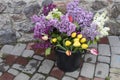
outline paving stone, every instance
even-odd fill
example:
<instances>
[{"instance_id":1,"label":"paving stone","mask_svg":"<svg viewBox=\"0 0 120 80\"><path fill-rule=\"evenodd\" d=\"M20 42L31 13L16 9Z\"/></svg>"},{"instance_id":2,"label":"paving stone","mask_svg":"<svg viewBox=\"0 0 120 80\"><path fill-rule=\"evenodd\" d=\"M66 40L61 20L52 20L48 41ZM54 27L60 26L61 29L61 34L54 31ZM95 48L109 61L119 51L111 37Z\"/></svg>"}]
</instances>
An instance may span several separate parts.
<instances>
[{"instance_id":1,"label":"paving stone","mask_svg":"<svg viewBox=\"0 0 120 80\"><path fill-rule=\"evenodd\" d=\"M110 46L120 46L120 41L118 36L108 36L108 41L109 39Z\"/></svg>"},{"instance_id":2,"label":"paving stone","mask_svg":"<svg viewBox=\"0 0 120 80\"><path fill-rule=\"evenodd\" d=\"M81 77L79 77L78 80L91 80L89 78Z\"/></svg>"},{"instance_id":3,"label":"paving stone","mask_svg":"<svg viewBox=\"0 0 120 80\"><path fill-rule=\"evenodd\" d=\"M50 76L45 79L47 80L59 80L53 77Z\"/></svg>"},{"instance_id":4,"label":"paving stone","mask_svg":"<svg viewBox=\"0 0 120 80\"><path fill-rule=\"evenodd\" d=\"M95 75L96 77L105 78L108 76L109 72L109 65L104 63L98 63L96 67Z\"/></svg>"},{"instance_id":5,"label":"paving stone","mask_svg":"<svg viewBox=\"0 0 120 80\"><path fill-rule=\"evenodd\" d=\"M13 50L14 46L10 45L4 45L1 50L0 52L7 54L11 54L12 50Z\"/></svg>"},{"instance_id":6,"label":"paving stone","mask_svg":"<svg viewBox=\"0 0 120 80\"><path fill-rule=\"evenodd\" d=\"M21 73L15 77L14 80L29 80L31 78L29 76L23 73Z\"/></svg>"},{"instance_id":7,"label":"paving stone","mask_svg":"<svg viewBox=\"0 0 120 80\"><path fill-rule=\"evenodd\" d=\"M108 38L106 37L104 37L100 39L98 43L101 44L109 44Z\"/></svg>"},{"instance_id":8,"label":"paving stone","mask_svg":"<svg viewBox=\"0 0 120 80\"><path fill-rule=\"evenodd\" d=\"M15 76L19 74L19 71L11 68L11 69L8 70L8 74L9 73Z\"/></svg>"},{"instance_id":9,"label":"paving stone","mask_svg":"<svg viewBox=\"0 0 120 80\"><path fill-rule=\"evenodd\" d=\"M4 72L7 71L10 66L3 63L0 63L0 72Z\"/></svg>"},{"instance_id":10,"label":"paving stone","mask_svg":"<svg viewBox=\"0 0 120 80\"><path fill-rule=\"evenodd\" d=\"M0 72L0 76L4 73Z\"/></svg>"},{"instance_id":11,"label":"paving stone","mask_svg":"<svg viewBox=\"0 0 120 80\"><path fill-rule=\"evenodd\" d=\"M15 77L11 74L6 72L1 76L0 75L0 80L13 80L14 78Z\"/></svg>"},{"instance_id":12,"label":"paving stone","mask_svg":"<svg viewBox=\"0 0 120 80\"><path fill-rule=\"evenodd\" d=\"M94 78L94 80L104 80L106 79L98 78Z\"/></svg>"},{"instance_id":13,"label":"paving stone","mask_svg":"<svg viewBox=\"0 0 120 80\"><path fill-rule=\"evenodd\" d=\"M25 67L19 64L15 64L11 67L21 71L21 70L25 69L23 68Z\"/></svg>"},{"instance_id":14,"label":"paving stone","mask_svg":"<svg viewBox=\"0 0 120 80\"><path fill-rule=\"evenodd\" d=\"M110 68L110 71L111 73L120 74L120 68Z\"/></svg>"},{"instance_id":15,"label":"paving stone","mask_svg":"<svg viewBox=\"0 0 120 80\"><path fill-rule=\"evenodd\" d=\"M111 47L111 53L114 54L120 54L120 47Z\"/></svg>"},{"instance_id":16,"label":"paving stone","mask_svg":"<svg viewBox=\"0 0 120 80\"><path fill-rule=\"evenodd\" d=\"M11 55L7 55L5 58L5 64L12 65L16 60L17 56Z\"/></svg>"},{"instance_id":17,"label":"paving stone","mask_svg":"<svg viewBox=\"0 0 120 80\"><path fill-rule=\"evenodd\" d=\"M51 72L50 75L57 78L57 79L61 80L62 76L63 78L64 72L57 67L54 67Z\"/></svg>"},{"instance_id":18,"label":"paving stone","mask_svg":"<svg viewBox=\"0 0 120 80\"><path fill-rule=\"evenodd\" d=\"M65 76L61 79L64 80L76 80L74 78L66 76Z\"/></svg>"},{"instance_id":19,"label":"paving stone","mask_svg":"<svg viewBox=\"0 0 120 80\"><path fill-rule=\"evenodd\" d=\"M24 66L28 63L28 60L25 58L20 56L16 59L16 63Z\"/></svg>"},{"instance_id":20,"label":"paving stone","mask_svg":"<svg viewBox=\"0 0 120 80\"><path fill-rule=\"evenodd\" d=\"M27 50L31 50L33 45L35 44L33 43L28 43L27 47L26 48Z\"/></svg>"},{"instance_id":21,"label":"paving stone","mask_svg":"<svg viewBox=\"0 0 120 80\"><path fill-rule=\"evenodd\" d=\"M68 77L69 76L76 78L78 77L80 72L77 70L73 72L69 72L65 73Z\"/></svg>"},{"instance_id":22,"label":"paving stone","mask_svg":"<svg viewBox=\"0 0 120 80\"><path fill-rule=\"evenodd\" d=\"M52 68L54 64L54 62L50 60L47 60L47 59L43 61L42 64L39 69L38 72L42 72L43 73L48 74Z\"/></svg>"},{"instance_id":23,"label":"paving stone","mask_svg":"<svg viewBox=\"0 0 120 80\"><path fill-rule=\"evenodd\" d=\"M84 62L82 69L81 70L81 74L79 75L89 78L93 78L95 66L95 64L85 63Z\"/></svg>"},{"instance_id":24,"label":"paving stone","mask_svg":"<svg viewBox=\"0 0 120 80\"><path fill-rule=\"evenodd\" d=\"M45 58L37 55L34 55L33 58L39 60L43 60Z\"/></svg>"},{"instance_id":25,"label":"paving stone","mask_svg":"<svg viewBox=\"0 0 120 80\"><path fill-rule=\"evenodd\" d=\"M112 55L111 58L111 67L120 68L120 55Z\"/></svg>"},{"instance_id":26,"label":"paving stone","mask_svg":"<svg viewBox=\"0 0 120 80\"><path fill-rule=\"evenodd\" d=\"M37 73L35 73L31 79L32 80L45 80L45 76L41 74Z\"/></svg>"},{"instance_id":27,"label":"paving stone","mask_svg":"<svg viewBox=\"0 0 120 80\"><path fill-rule=\"evenodd\" d=\"M98 56L98 61L101 62L108 63L109 65L110 61L110 57L102 56Z\"/></svg>"},{"instance_id":28,"label":"paving stone","mask_svg":"<svg viewBox=\"0 0 120 80\"><path fill-rule=\"evenodd\" d=\"M34 53L34 51L32 50L24 50L23 54L21 55L24 57L32 57Z\"/></svg>"},{"instance_id":29,"label":"paving stone","mask_svg":"<svg viewBox=\"0 0 120 80\"><path fill-rule=\"evenodd\" d=\"M97 56L90 54L86 54L85 56L85 60L84 58L85 62L97 63L96 62L96 58Z\"/></svg>"},{"instance_id":30,"label":"paving stone","mask_svg":"<svg viewBox=\"0 0 120 80\"><path fill-rule=\"evenodd\" d=\"M105 44L99 44L99 49L98 47L99 55L108 56L110 56L111 55L110 50L110 49L109 45Z\"/></svg>"},{"instance_id":31,"label":"paving stone","mask_svg":"<svg viewBox=\"0 0 120 80\"><path fill-rule=\"evenodd\" d=\"M116 74L110 73L110 80L120 80L120 74Z\"/></svg>"},{"instance_id":32,"label":"paving stone","mask_svg":"<svg viewBox=\"0 0 120 80\"><path fill-rule=\"evenodd\" d=\"M11 53L11 54L20 56L23 52L26 47L26 44L17 44Z\"/></svg>"},{"instance_id":33,"label":"paving stone","mask_svg":"<svg viewBox=\"0 0 120 80\"><path fill-rule=\"evenodd\" d=\"M42 62L32 59L34 60L30 60L28 64L27 64L23 70L23 72L31 74L33 74L36 70L40 64Z\"/></svg>"}]
</instances>

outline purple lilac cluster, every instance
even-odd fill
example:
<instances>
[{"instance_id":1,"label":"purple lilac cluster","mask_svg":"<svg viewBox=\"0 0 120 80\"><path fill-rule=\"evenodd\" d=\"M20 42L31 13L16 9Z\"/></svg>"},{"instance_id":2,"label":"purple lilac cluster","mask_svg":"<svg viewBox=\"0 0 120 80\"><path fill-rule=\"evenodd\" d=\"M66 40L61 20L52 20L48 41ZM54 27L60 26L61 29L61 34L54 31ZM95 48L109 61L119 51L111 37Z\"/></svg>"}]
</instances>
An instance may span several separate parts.
<instances>
[{"instance_id":1,"label":"purple lilac cluster","mask_svg":"<svg viewBox=\"0 0 120 80\"><path fill-rule=\"evenodd\" d=\"M76 21L80 26L81 27L89 27L92 21L93 17L93 13L85 10L84 9L79 7L79 0L76 1L77 0L74 0L74 1L69 3L67 6L67 10L68 14L72 16L75 23Z\"/></svg>"},{"instance_id":2,"label":"purple lilac cluster","mask_svg":"<svg viewBox=\"0 0 120 80\"><path fill-rule=\"evenodd\" d=\"M83 36L87 38L89 40L94 40L95 39L98 34L99 36L99 33L97 29L97 25L94 23L93 23L89 26L91 27L85 27L81 32L82 35L83 33Z\"/></svg>"},{"instance_id":3,"label":"purple lilac cluster","mask_svg":"<svg viewBox=\"0 0 120 80\"><path fill-rule=\"evenodd\" d=\"M52 4L50 4L48 5L46 7L46 4L43 8L43 9L42 13L46 16L47 16L49 12L53 10L54 7L55 9L56 5Z\"/></svg>"},{"instance_id":4,"label":"purple lilac cluster","mask_svg":"<svg viewBox=\"0 0 120 80\"><path fill-rule=\"evenodd\" d=\"M47 20L46 20L45 16L41 15L41 16L34 15L32 18L32 20L35 24L34 29L34 37L37 38L41 38L42 36L42 34L48 34L48 33L51 28L52 24L53 23L49 21Z\"/></svg>"},{"instance_id":5,"label":"purple lilac cluster","mask_svg":"<svg viewBox=\"0 0 120 80\"><path fill-rule=\"evenodd\" d=\"M55 27L62 33L67 33L68 36L70 36L72 32L74 32L76 29L76 25L70 22L68 16L68 14L65 15L61 17L61 21L56 23Z\"/></svg>"}]
</instances>

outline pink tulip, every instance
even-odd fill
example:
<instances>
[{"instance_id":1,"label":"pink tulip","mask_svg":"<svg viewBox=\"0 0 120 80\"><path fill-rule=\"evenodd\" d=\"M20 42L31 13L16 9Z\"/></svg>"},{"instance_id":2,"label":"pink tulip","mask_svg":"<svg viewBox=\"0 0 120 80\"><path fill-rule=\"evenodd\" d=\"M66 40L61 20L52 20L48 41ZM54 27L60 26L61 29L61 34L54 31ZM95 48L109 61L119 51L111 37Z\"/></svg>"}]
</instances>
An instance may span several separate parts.
<instances>
[{"instance_id":1,"label":"pink tulip","mask_svg":"<svg viewBox=\"0 0 120 80\"><path fill-rule=\"evenodd\" d=\"M98 51L95 49L90 49L90 52L95 55L98 55Z\"/></svg>"}]
</instances>

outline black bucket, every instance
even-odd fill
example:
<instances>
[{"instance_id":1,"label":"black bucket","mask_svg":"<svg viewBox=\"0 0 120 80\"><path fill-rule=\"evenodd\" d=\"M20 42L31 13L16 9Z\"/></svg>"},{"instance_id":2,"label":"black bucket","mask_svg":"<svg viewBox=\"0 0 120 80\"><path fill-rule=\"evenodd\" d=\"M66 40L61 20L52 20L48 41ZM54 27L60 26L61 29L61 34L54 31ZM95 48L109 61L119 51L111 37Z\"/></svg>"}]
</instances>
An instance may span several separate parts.
<instances>
[{"instance_id":1,"label":"black bucket","mask_svg":"<svg viewBox=\"0 0 120 80\"><path fill-rule=\"evenodd\" d=\"M56 57L57 67L60 69L65 72L70 72L74 71L79 68L83 61L83 57L82 56L83 54L79 52L75 53L71 53L73 54L71 56L67 56L65 53L65 51L59 50L55 50Z\"/></svg>"}]
</instances>

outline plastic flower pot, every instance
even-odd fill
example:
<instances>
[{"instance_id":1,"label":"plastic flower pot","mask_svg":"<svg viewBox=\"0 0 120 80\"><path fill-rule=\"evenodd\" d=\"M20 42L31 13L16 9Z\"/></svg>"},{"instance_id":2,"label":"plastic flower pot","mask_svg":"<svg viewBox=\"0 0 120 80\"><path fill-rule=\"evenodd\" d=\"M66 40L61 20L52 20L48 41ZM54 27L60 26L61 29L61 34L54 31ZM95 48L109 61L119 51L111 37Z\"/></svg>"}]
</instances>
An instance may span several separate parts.
<instances>
[{"instance_id":1,"label":"plastic flower pot","mask_svg":"<svg viewBox=\"0 0 120 80\"><path fill-rule=\"evenodd\" d=\"M57 66L58 68L65 72L71 72L77 70L83 62L83 57L84 57L83 53L78 52L76 53L72 53L72 55L71 56L67 56L65 53L65 51L55 49L56 58Z\"/></svg>"}]
</instances>

